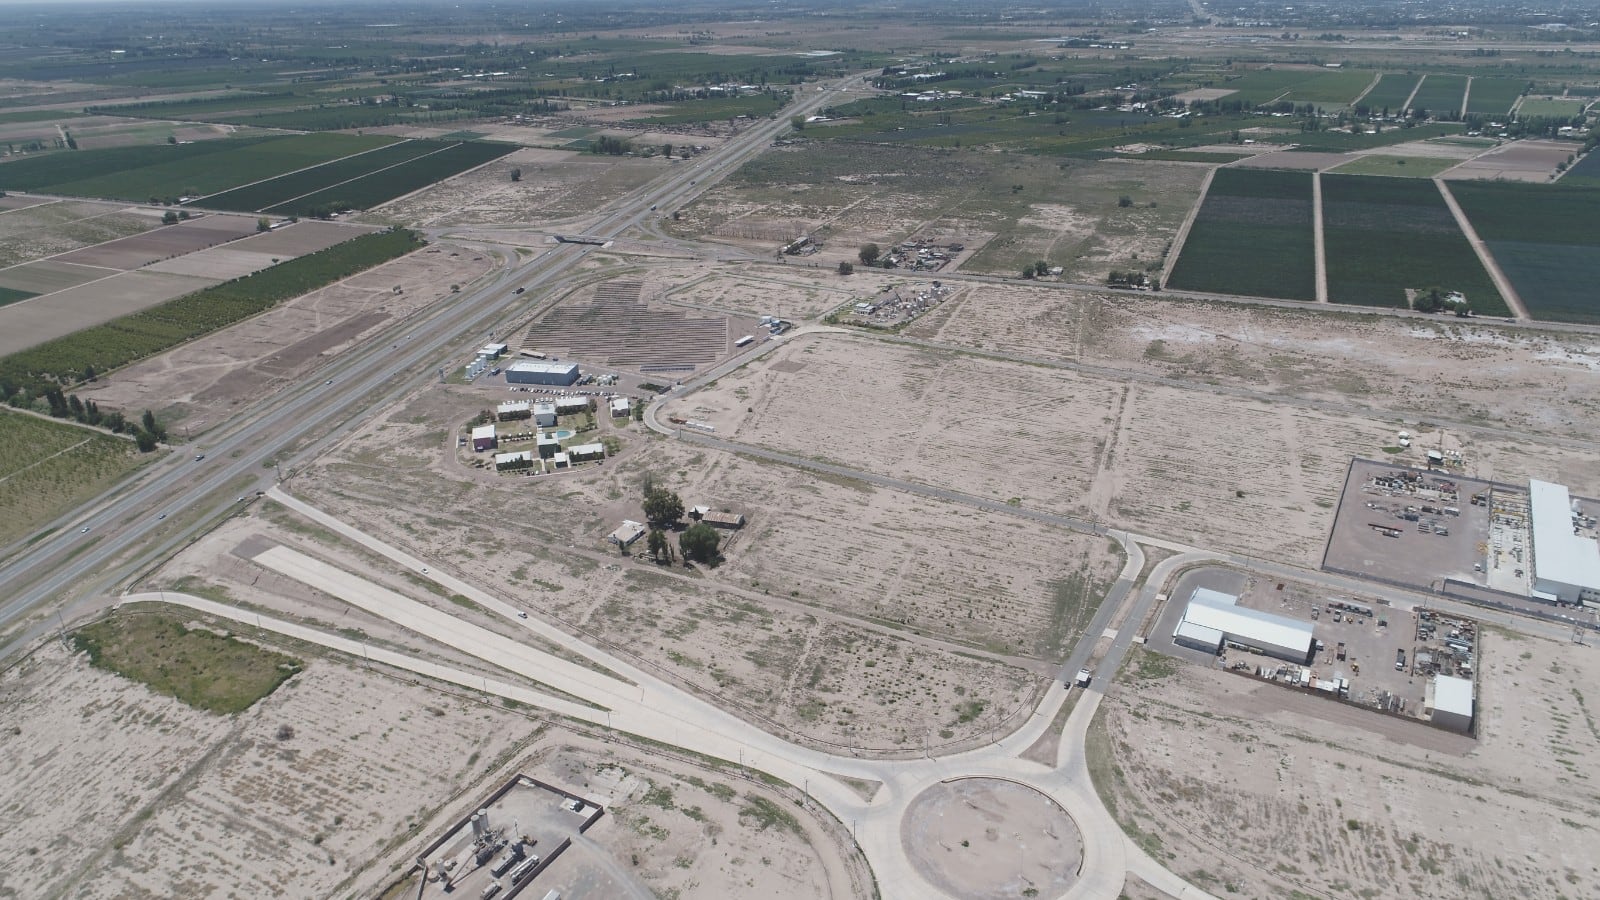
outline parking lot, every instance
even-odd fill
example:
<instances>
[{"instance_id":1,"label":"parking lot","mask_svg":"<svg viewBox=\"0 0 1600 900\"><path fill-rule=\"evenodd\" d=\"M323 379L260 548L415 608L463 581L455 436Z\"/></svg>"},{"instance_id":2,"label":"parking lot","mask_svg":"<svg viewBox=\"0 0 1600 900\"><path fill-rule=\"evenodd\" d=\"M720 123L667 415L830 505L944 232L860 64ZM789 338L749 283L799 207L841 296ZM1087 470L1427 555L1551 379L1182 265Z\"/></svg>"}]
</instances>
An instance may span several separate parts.
<instances>
[{"instance_id":1,"label":"parking lot","mask_svg":"<svg viewBox=\"0 0 1600 900\"><path fill-rule=\"evenodd\" d=\"M1357 459L1351 464L1324 557L1323 569L1429 590L1438 590L1447 578L1484 586L1489 584L1483 569L1489 552L1490 520L1488 501L1493 483L1442 472L1418 470L1377 461Z\"/></svg>"}]
</instances>

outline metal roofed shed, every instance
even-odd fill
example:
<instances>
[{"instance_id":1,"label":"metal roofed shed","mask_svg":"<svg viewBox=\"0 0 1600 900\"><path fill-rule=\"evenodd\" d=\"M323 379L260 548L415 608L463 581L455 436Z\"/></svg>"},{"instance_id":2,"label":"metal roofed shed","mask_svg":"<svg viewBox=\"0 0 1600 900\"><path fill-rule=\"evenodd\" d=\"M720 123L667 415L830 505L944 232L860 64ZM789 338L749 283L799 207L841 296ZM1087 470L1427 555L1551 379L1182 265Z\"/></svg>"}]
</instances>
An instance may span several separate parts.
<instances>
[{"instance_id":1,"label":"metal roofed shed","mask_svg":"<svg viewBox=\"0 0 1600 900\"><path fill-rule=\"evenodd\" d=\"M1541 599L1552 597L1561 602L1574 604L1600 596L1600 548L1595 541L1576 533L1573 524L1573 506L1567 487L1537 480L1529 480L1530 516L1532 525L1533 593Z\"/></svg>"},{"instance_id":2,"label":"metal roofed shed","mask_svg":"<svg viewBox=\"0 0 1600 900\"><path fill-rule=\"evenodd\" d=\"M632 402L630 398L626 397L614 397L609 402L610 413L614 417L625 417L630 414L632 406Z\"/></svg>"},{"instance_id":3,"label":"metal roofed shed","mask_svg":"<svg viewBox=\"0 0 1600 900\"><path fill-rule=\"evenodd\" d=\"M626 519L619 527L608 536L608 541L624 549L628 547L646 533L646 527L641 523Z\"/></svg>"},{"instance_id":4,"label":"metal roofed shed","mask_svg":"<svg viewBox=\"0 0 1600 900\"><path fill-rule=\"evenodd\" d=\"M1314 646L1313 626L1296 619L1237 606L1238 597L1206 588L1195 588L1174 635L1174 641L1180 645L1217 651L1223 642L1238 644L1268 656L1302 664L1310 661ZM1210 644L1213 634L1221 634L1221 640Z\"/></svg>"},{"instance_id":5,"label":"metal roofed shed","mask_svg":"<svg viewBox=\"0 0 1600 900\"><path fill-rule=\"evenodd\" d=\"M579 378L579 367L574 363L523 360L512 363L504 370L507 383L565 386L573 385Z\"/></svg>"},{"instance_id":6,"label":"metal roofed shed","mask_svg":"<svg viewBox=\"0 0 1600 900\"><path fill-rule=\"evenodd\" d=\"M1440 675L1433 678L1426 687L1424 702L1425 708L1431 711L1431 721L1435 726L1465 733L1471 730L1474 708L1474 684L1470 679Z\"/></svg>"},{"instance_id":7,"label":"metal roofed shed","mask_svg":"<svg viewBox=\"0 0 1600 900\"><path fill-rule=\"evenodd\" d=\"M471 432L471 441L473 452L479 452L495 449L497 445L496 429L493 423L474 427Z\"/></svg>"}]
</instances>

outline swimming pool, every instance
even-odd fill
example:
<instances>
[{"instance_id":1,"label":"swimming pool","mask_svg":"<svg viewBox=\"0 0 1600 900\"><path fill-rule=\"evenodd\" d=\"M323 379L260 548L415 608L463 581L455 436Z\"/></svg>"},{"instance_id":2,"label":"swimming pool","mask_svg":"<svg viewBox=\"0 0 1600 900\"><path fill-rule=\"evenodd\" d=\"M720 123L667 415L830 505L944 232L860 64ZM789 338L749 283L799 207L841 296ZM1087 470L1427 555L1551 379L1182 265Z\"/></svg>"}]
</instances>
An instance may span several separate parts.
<instances>
[{"instance_id":1,"label":"swimming pool","mask_svg":"<svg viewBox=\"0 0 1600 900\"><path fill-rule=\"evenodd\" d=\"M575 436L575 432L569 429L557 429L551 432L547 432L559 440L566 440Z\"/></svg>"}]
</instances>

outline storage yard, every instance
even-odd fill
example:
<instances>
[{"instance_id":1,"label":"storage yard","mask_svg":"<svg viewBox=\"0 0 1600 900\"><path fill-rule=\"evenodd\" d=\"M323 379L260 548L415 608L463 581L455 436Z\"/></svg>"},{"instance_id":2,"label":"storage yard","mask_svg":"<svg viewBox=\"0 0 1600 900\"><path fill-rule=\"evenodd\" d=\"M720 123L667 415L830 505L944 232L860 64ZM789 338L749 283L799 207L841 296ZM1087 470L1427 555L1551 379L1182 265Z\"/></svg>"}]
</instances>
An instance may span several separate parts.
<instances>
[{"instance_id":1,"label":"storage yard","mask_svg":"<svg viewBox=\"0 0 1600 900\"><path fill-rule=\"evenodd\" d=\"M745 319L691 314L680 308L663 307L645 299L646 284L635 280L605 281L594 288L587 302L571 297L531 325L520 339L521 352L574 357L614 369L627 369L646 374L657 374L669 379L701 370L731 354L740 335L754 332L758 323Z\"/></svg>"}]
</instances>

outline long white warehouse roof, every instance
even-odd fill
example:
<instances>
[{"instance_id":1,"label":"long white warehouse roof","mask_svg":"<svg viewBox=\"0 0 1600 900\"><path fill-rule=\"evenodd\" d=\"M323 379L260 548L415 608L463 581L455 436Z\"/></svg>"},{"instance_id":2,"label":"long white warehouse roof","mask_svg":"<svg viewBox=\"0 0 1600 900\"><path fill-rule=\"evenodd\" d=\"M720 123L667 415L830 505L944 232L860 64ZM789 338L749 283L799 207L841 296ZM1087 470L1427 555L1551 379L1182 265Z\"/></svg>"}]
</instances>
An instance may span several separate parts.
<instances>
[{"instance_id":1,"label":"long white warehouse roof","mask_svg":"<svg viewBox=\"0 0 1600 900\"><path fill-rule=\"evenodd\" d=\"M1562 485L1530 479L1529 488L1533 538L1534 571L1536 579L1589 588L1600 589L1600 547L1594 541L1573 533L1571 499L1567 488Z\"/></svg>"},{"instance_id":2,"label":"long white warehouse roof","mask_svg":"<svg viewBox=\"0 0 1600 900\"><path fill-rule=\"evenodd\" d=\"M1206 588L1196 588L1183 617L1183 623L1222 632L1241 643L1270 646L1296 650L1309 650L1313 639L1312 625L1294 619L1238 606L1236 597Z\"/></svg>"}]
</instances>

